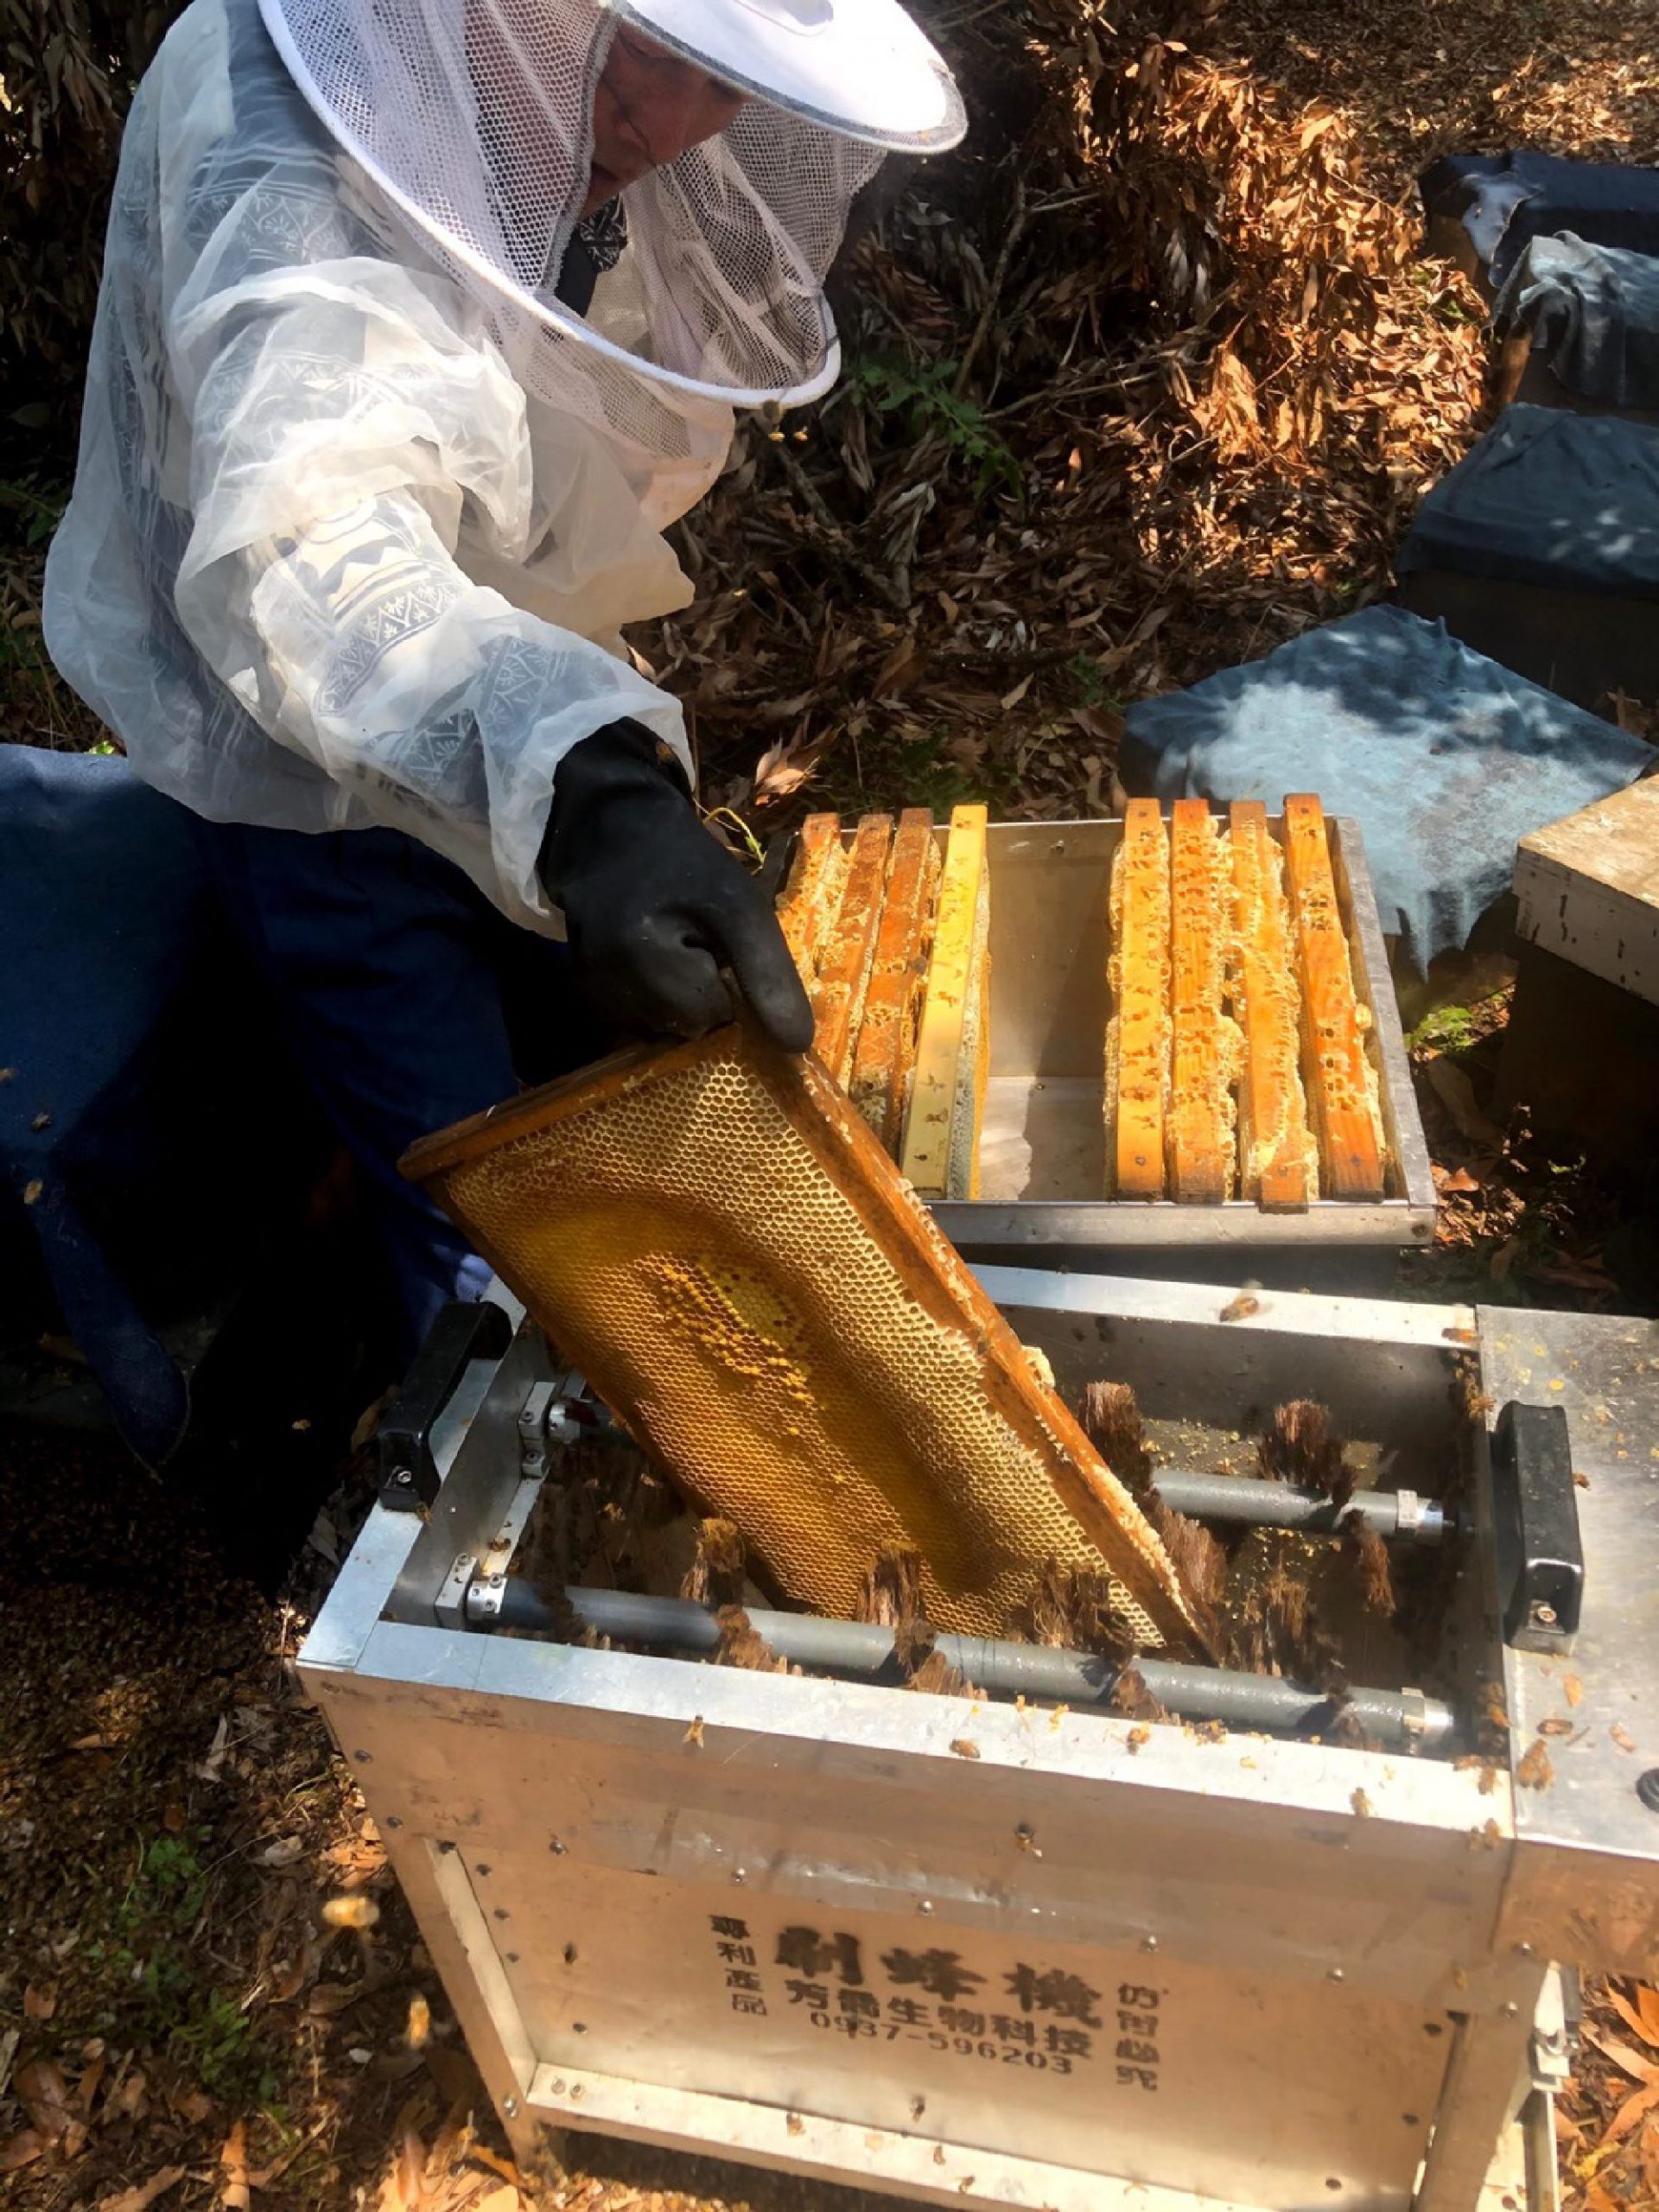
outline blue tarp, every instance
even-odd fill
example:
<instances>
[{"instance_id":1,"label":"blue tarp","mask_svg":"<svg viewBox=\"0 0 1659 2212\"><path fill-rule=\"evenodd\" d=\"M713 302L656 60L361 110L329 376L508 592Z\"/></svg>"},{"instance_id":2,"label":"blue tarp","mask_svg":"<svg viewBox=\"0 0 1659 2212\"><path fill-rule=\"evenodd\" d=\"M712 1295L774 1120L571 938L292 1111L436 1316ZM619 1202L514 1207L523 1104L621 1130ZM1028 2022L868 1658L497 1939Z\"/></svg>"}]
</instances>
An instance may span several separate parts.
<instances>
[{"instance_id":1,"label":"blue tarp","mask_svg":"<svg viewBox=\"0 0 1659 2212\"><path fill-rule=\"evenodd\" d=\"M1630 782L1654 757L1647 745L1461 646L1440 625L1380 606L1292 639L1258 662L1225 671L1192 688L1135 704L1126 715L1125 773L1161 798L1262 798L1274 812L1286 793L1315 792L1329 814L1358 821L1385 932L1399 935L1420 973L1437 954L1465 945L1478 918L1509 889L1517 840Z\"/></svg>"},{"instance_id":2,"label":"blue tarp","mask_svg":"<svg viewBox=\"0 0 1659 2212\"><path fill-rule=\"evenodd\" d=\"M1402 577L1432 568L1573 591L1659 599L1659 428L1519 404L1505 410L1493 428L1425 499L1395 565Z\"/></svg>"}]
</instances>

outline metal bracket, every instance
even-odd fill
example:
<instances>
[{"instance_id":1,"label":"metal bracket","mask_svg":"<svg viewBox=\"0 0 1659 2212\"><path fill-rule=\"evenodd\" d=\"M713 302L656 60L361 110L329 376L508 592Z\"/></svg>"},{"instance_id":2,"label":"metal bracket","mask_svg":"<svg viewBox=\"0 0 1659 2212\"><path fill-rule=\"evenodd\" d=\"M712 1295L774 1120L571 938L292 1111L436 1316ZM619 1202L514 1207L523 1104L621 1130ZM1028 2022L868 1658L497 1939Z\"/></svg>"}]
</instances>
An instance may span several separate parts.
<instances>
[{"instance_id":1,"label":"metal bracket","mask_svg":"<svg viewBox=\"0 0 1659 2212\"><path fill-rule=\"evenodd\" d=\"M493 1627L501 1611L506 1577L504 1571L497 1569L486 1575L474 1575L466 1591L464 1604L466 1624L470 1626L489 1629Z\"/></svg>"},{"instance_id":2,"label":"metal bracket","mask_svg":"<svg viewBox=\"0 0 1659 2212\"><path fill-rule=\"evenodd\" d=\"M434 1601L434 1614L437 1625L451 1629L467 1626L466 1600L477 1568L476 1558L470 1553L462 1553L457 1555Z\"/></svg>"}]
</instances>

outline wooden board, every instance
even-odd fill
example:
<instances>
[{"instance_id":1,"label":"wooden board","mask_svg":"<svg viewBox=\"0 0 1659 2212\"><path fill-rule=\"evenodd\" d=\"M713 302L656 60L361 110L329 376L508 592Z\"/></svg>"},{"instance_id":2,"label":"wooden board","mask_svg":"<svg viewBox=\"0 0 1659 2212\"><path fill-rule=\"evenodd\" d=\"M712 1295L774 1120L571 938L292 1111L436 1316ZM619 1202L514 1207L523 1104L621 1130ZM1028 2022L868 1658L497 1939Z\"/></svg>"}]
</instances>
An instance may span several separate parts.
<instances>
[{"instance_id":1,"label":"wooden board","mask_svg":"<svg viewBox=\"0 0 1659 2212\"><path fill-rule=\"evenodd\" d=\"M891 1153L896 1154L902 1141L905 1110L915 1059L941 864L930 809L911 809L901 814L893 843L870 976L854 1051L850 1091L854 1102Z\"/></svg>"},{"instance_id":2,"label":"wooden board","mask_svg":"<svg viewBox=\"0 0 1659 2212\"><path fill-rule=\"evenodd\" d=\"M978 1142L988 1061L988 887L986 868L987 808L971 804L953 809L940 882L937 922L924 1002L901 1156L902 1171L919 1195L932 1198L970 1197L976 1185Z\"/></svg>"},{"instance_id":3,"label":"wooden board","mask_svg":"<svg viewBox=\"0 0 1659 2212\"><path fill-rule=\"evenodd\" d=\"M801 826L786 884L778 907L779 922L798 973L810 993L816 980L820 952L838 913L849 867L838 814L819 813L808 817Z\"/></svg>"},{"instance_id":4,"label":"wooden board","mask_svg":"<svg viewBox=\"0 0 1659 2212\"><path fill-rule=\"evenodd\" d=\"M1233 908L1230 994L1244 1045L1238 1096L1240 1195L1268 1209L1301 1210L1318 1194L1318 1152L1311 1136L1300 1071L1300 1003L1281 849L1268 830L1265 804L1259 801L1238 801L1230 807L1230 830Z\"/></svg>"},{"instance_id":5,"label":"wooden board","mask_svg":"<svg viewBox=\"0 0 1659 2212\"><path fill-rule=\"evenodd\" d=\"M849 858L845 885L834 925L822 944L812 1000L816 1024L814 1050L837 1082L845 1084L850 1077L853 1054L872 967L886 882L893 828L891 817L874 814L860 821Z\"/></svg>"},{"instance_id":6,"label":"wooden board","mask_svg":"<svg viewBox=\"0 0 1659 2212\"><path fill-rule=\"evenodd\" d=\"M1297 794L1284 800L1284 835L1287 878L1300 983L1303 1077L1319 1148L1325 1194L1337 1199L1376 1201L1384 1196L1383 1147L1374 1077L1363 1047L1364 1018L1354 989L1350 952L1335 888L1323 810L1318 798Z\"/></svg>"},{"instance_id":7,"label":"wooden board","mask_svg":"<svg viewBox=\"0 0 1659 2212\"><path fill-rule=\"evenodd\" d=\"M1114 861L1110 893L1111 926L1110 980L1113 1012L1106 1035L1107 1164L1110 1194L1122 1198L1159 1198L1165 1188L1165 1122L1170 1060L1170 899L1169 843L1160 805L1154 800L1134 799L1126 807L1122 842Z\"/></svg>"},{"instance_id":8,"label":"wooden board","mask_svg":"<svg viewBox=\"0 0 1659 2212\"><path fill-rule=\"evenodd\" d=\"M1221 824L1201 798L1175 801L1171 821L1171 1081L1166 1135L1169 1194L1180 1203L1222 1204L1231 1195L1234 1179L1236 1109L1231 1091L1239 1058L1239 1031L1223 1007L1232 906L1227 852L1220 838Z\"/></svg>"},{"instance_id":9,"label":"wooden board","mask_svg":"<svg viewBox=\"0 0 1659 2212\"><path fill-rule=\"evenodd\" d=\"M1513 878L1518 908L1516 929L1520 938L1651 1003L1659 1003L1659 778L1643 779L1521 840Z\"/></svg>"}]
</instances>

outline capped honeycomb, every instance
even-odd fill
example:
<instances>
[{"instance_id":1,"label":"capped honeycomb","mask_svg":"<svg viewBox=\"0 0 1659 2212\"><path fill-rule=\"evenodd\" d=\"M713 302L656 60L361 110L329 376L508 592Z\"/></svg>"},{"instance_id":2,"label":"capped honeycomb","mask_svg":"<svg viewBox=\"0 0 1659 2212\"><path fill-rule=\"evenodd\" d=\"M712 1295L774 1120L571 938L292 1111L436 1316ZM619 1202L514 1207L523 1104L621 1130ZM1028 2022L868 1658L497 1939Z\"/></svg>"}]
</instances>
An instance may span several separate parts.
<instances>
[{"instance_id":1,"label":"capped honeycomb","mask_svg":"<svg viewBox=\"0 0 1659 2212\"><path fill-rule=\"evenodd\" d=\"M930 1198L977 1198L979 1141L990 1052L989 986L989 896L986 844L988 810L981 804L953 809L940 880L938 917L917 1041L911 1103L900 1157L904 1173L919 1195Z\"/></svg>"},{"instance_id":2,"label":"capped honeycomb","mask_svg":"<svg viewBox=\"0 0 1659 2212\"><path fill-rule=\"evenodd\" d=\"M895 828L887 816L862 817L847 837L836 814L813 815L803 824L778 911L780 926L812 1003L817 1055L849 1094L917 1191L926 1198L977 1198L979 1140L989 1065L989 902L986 807L956 807L942 841L926 809L906 810Z\"/></svg>"},{"instance_id":3,"label":"capped honeycomb","mask_svg":"<svg viewBox=\"0 0 1659 2212\"><path fill-rule=\"evenodd\" d=\"M1109 975L1113 1010L1106 1035L1105 1109L1109 1186L1113 1195L1126 1198L1161 1198L1165 1186L1165 1132L1170 1077L1171 902L1169 843L1160 810L1154 800L1129 801L1111 876Z\"/></svg>"},{"instance_id":4,"label":"capped honeycomb","mask_svg":"<svg viewBox=\"0 0 1659 2212\"><path fill-rule=\"evenodd\" d=\"M1181 1202L1222 1203L1230 1195L1235 1178L1236 1112L1232 1090L1242 1058L1239 1027L1224 1007L1227 944L1231 933L1231 888L1229 855L1221 842L1221 825L1202 800L1179 800L1172 808L1171 916L1172 1069L1167 1119L1167 1153L1171 1195Z\"/></svg>"},{"instance_id":5,"label":"capped honeycomb","mask_svg":"<svg viewBox=\"0 0 1659 2212\"><path fill-rule=\"evenodd\" d=\"M1010 1631L1043 1564L1105 1568L1148 1648L1200 1642L1168 1555L1055 1394L1038 1382L1012 1332L938 1231L861 1116L814 1058L788 1060L733 1027L662 1053L626 1055L419 1144L405 1160L645 1450L701 1509L735 1522L760 1568L788 1599L827 1615L854 1618L861 1579L884 1548L920 1553L925 1615L941 1628L995 1635Z\"/></svg>"},{"instance_id":6,"label":"capped honeycomb","mask_svg":"<svg viewBox=\"0 0 1659 2212\"><path fill-rule=\"evenodd\" d=\"M1229 992L1245 1042L1238 1096L1240 1196L1271 1209L1304 1208L1319 1191L1319 1152L1310 1132L1300 1073L1300 995L1297 985L1281 849L1271 834L1262 801L1238 801L1230 808L1230 838L1232 868L1232 930L1229 952Z\"/></svg>"},{"instance_id":7,"label":"capped honeycomb","mask_svg":"<svg viewBox=\"0 0 1659 2212\"><path fill-rule=\"evenodd\" d=\"M930 810L915 808L902 813L893 843L870 976L855 1048L849 1088L851 1097L890 1154L896 1156L902 1142L938 899L940 861Z\"/></svg>"},{"instance_id":8,"label":"capped honeycomb","mask_svg":"<svg viewBox=\"0 0 1659 2212\"><path fill-rule=\"evenodd\" d=\"M1269 1208L1303 1208L1318 1198L1377 1201L1386 1194L1388 1154L1377 1075L1365 1046L1370 1014L1359 997L1320 803L1307 796L1287 798L1280 840L1259 802L1236 802L1224 824L1201 799L1176 801L1167 828L1155 800L1129 801L1111 875L1109 969L1112 1010L1107 1030L1105 1101L1108 1179L1112 1196L1215 1205L1236 1196Z\"/></svg>"}]
</instances>

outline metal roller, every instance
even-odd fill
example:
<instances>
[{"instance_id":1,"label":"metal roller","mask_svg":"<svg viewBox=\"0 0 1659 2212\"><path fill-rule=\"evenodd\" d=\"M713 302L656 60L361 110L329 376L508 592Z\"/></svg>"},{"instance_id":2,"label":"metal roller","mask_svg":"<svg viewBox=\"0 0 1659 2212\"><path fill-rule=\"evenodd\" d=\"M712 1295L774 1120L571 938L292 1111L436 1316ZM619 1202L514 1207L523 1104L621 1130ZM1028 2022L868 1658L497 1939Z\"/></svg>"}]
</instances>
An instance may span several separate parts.
<instances>
[{"instance_id":1,"label":"metal roller","mask_svg":"<svg viewBox=\"0 0 1659 2212\"><path fill-rule=\"evenodd\" d=\"M1181 1719L1219 1721L1231 1728L1291 1733L1315 1732L1332 1717L1332 1700L1306 1685L1227 1670L1137 1658L1135 1664L1150 1695ZM996 1695L1034 1697L1077 1708L1109 1707L1122 1669L1090 1655L944 1632L937 1637L937 1651L969 1681ZM756 1609L747 1613L752 1627L780 1658L813 1671L855 1680L902 1681L890 1628ZM719 1623L706 1608L691 1601L571 1586L564 1597L584 1626L609 1640L707 1656L720 1645ZM1414 1690L1392 1692L1353 1689L1344 1707L1368 1737L1389 1749L1444 1751L1456 1732L1451 1707ZM552 1635L557 1627L552 1607L531 1585L515 1576L474 1583L465 1605L468 1624Z\"/></svg>"}]
</instances>

